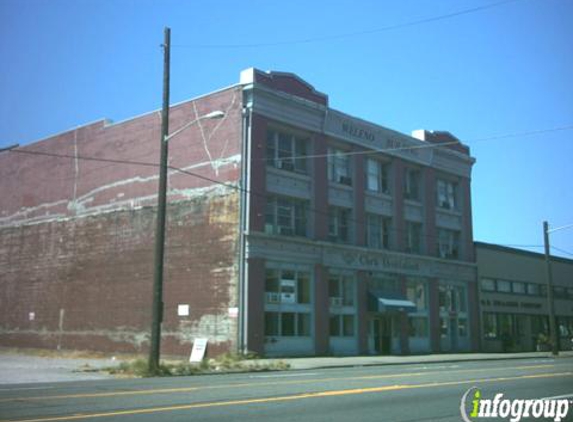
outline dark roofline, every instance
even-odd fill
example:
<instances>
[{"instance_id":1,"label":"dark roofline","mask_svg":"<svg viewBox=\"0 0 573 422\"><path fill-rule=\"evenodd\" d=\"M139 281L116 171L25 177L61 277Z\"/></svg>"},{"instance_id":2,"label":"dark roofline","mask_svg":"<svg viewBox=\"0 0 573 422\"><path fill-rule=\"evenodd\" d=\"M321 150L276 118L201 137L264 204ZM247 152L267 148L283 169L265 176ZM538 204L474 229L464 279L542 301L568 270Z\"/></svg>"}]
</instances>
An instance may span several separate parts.
<instances>
[{"instance_id":1,"label":"dark roofline","mask_svg":"<svg viewBox=\"0 0 573 422\"><path fill-rule=\"evenodd\" d=\"M495 250L503 252L516 254L544 260L546 256L542 253L539 253L516 248L476 241L474 241L475 248L481 247L485 249ZM566 264L573 265L573 259L564 258L551 255L551 262L561 262Z\"/></svg>"}]
</instances>

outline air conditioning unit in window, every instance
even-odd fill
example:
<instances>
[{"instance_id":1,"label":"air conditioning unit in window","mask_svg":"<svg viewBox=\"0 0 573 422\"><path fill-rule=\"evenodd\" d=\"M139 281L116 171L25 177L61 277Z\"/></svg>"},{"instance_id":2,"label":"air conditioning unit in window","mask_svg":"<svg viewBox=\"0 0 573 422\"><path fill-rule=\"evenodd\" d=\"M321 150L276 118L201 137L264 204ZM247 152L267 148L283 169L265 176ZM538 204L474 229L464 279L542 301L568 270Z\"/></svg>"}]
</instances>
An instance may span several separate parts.
<instances>
[{"instance_id":1,"label":"air conditioning unit in window","mask_svg":"<svg viewBox=\"0 0 573 422\"><path fill-rule=\"evenodd\" d=\"M351 185L352 183L352 179L350 177L346 176L339 176L339 183L347 185Z\"/></svg>"},{"instance_id":2,"label":"air conditioning unit in window","mask_svg":"<svg viewBox=\"0 0 573 422\"><path fill-rule=\"evenodd\" d=\"M266 302L269 303L280 303L280 295L277 293L271 292L267 292L266 295Z\"/></svg>"},{"instance_id":3,"label":"air conditioning unit in window","mask_svg":"<svg viewBox=\"0 0 573 422\"><path fill-rule=\"evenodd\" d=\"M294 165L292 161L282 160L280 160L279 163L279 168L282 169L290 171L293 171L294 169Z\"/></svg>"},{"instance_id":4,"label":"air conditioning unit in window","mask_svg":"<svg viewBox=\"0 0 573 422\"><path fill-rule=\"evenodd\" d=\"M330 306L335 307L341 307L342 305L342 298L340 297L330 297Z\"/></svg>"}]
</instances>

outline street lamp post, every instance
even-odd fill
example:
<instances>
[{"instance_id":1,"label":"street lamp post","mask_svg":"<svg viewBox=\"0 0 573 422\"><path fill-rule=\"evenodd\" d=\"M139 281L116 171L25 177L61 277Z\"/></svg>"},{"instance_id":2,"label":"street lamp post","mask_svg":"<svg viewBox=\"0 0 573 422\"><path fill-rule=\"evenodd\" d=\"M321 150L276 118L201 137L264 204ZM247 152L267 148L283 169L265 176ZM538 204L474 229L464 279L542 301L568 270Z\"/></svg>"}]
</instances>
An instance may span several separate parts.
<instances>
[{"instance_id":1,"label":"street lamp post","mask_svg":"<svg viewBox=\"0 0 573 422\"><path fill-rule=\"evenodd\" d=\"M170 46L170 28L165 27L164 36L164 62L163 95L160 147L160 158L159 181L154 256L154 277L151 334L148 365L149 372L153 375L157 373L159 366L161 334L161 323L163 319L163 285L164 263L166 204L168 160L168 143L172 138L199 121L206 119L219 119L225 116L224 112L217 110L196 118L169 135L168 131L169 109L169 84Z\"/></svg>"}]
</instances>

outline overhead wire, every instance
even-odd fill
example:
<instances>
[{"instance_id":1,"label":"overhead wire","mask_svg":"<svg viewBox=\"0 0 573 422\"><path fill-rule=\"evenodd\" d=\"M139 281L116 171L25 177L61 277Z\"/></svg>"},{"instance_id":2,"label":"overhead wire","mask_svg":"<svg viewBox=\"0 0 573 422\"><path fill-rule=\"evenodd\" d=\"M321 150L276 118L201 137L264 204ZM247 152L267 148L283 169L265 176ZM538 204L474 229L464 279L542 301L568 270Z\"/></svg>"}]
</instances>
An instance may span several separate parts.
<instances>
[{"instance_id":1,"label":"overhead wire","mask_svg":"<svg viewBox=\"0 0 573 422\"><path fill-rule=\"evenodd\" d=\"M319 42L325 42L385 32L413 26L421 25L469 14L479 12L504 5L509 3L513 3L522 0L503 0L494 3L478 6L444 14L424 18L367 30L366 30L314 37L281 41L256 43L232 44L173 44L172 47L180 48L213 49L232 49L251 48L272 47L293 45L308 44Z\"/></svg>"}]
</instances>

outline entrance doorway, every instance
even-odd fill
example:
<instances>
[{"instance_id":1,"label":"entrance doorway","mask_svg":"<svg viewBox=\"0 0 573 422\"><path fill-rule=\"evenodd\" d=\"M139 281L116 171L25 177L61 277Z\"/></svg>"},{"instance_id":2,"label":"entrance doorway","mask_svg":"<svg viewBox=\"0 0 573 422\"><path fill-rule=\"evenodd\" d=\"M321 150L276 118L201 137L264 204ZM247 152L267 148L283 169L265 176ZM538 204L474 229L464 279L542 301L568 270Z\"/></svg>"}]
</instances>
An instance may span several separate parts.
<instances>
[{"instance_id":1,"label":"entrance doorway","mask_svg":"<svg viewBox=\"0 0 573 422\"><path fill-rule=\"evenodd\" d=\"M374 317L371 321L370 334L373 339L374 344L374 350L376 354L381 355L387 355L391 353L392 329L392 318L388 316L383 316L379 317Z\"/></svg>"}]
</instances>

